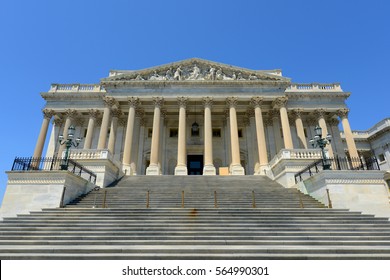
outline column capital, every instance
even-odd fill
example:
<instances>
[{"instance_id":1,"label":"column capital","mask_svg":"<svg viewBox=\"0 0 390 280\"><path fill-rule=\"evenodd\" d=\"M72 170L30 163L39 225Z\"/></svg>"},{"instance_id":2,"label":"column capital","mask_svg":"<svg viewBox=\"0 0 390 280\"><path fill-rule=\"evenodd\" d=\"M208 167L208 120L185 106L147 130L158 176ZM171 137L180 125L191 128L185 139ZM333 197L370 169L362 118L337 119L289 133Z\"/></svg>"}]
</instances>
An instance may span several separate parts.
<instances>
[{"instance_id":1,"label":"column capital","mask_svg":"<svg viewBox=\"0 0 390 280\"><path fill-rule=\"evenodd\" d=\"M78 119L75 119L75 122L76 126L83 126L85 122L84 123L84 119L80 118L76 118Z\"/></svg>"},{"instance_id":2,"label":"column capital","mask_svg":"<svg viewBox=\"0 0 390 280\"><path fill-rule=\"evenodd\" d=\"M204 97L202 98L203 106L206 108L207 107L211 108L213 104L213 98L211 97L206 96L208 97Z\"/></svg>"},{"instance_id":3,"label":"column capital","mask_svg":"<svg viewBox=\"0 0 390 280\"><path fill-rule=\"evenodd\" d=\"M188 97L180 96L182 97L177 97L177 101L180 108L186 108L188 101Z\"/></svg>"},{"instance_id":4,"label":"column capital","mask_svg":"<svg viewBox=\"0 0 390 280\"><path fill-rule=\"evenodd\" d=\"M119 109L115 107L113 108L112 109L112 117L118 118L122 115L122 111Z\"/></svg>"},{"instance_id":5,"label":"column capital","mask_svg":"<svg viewBox=\"0 0 390 280\"><path fill-rule=\"evenodd\" d=\"M296 108L298 109L294 109L291 111L291 115L296 119L301 118L302 116L302 114L304 110L301 108Z\"/></svg>"},{"instance_id":6,"label":"column capital","mask_svg":"<svg viewBox=\"0 0 390 280\"><path fill-rule=\"evenodd\" d=\"M118 119L118 124L123 127L126 127L127 123L127 118L122 117Z\"/></svg>"},{"instance_id":7,"label":"column capital","mask_svg":"<svg viewBox=\"0 0 390 280\"><path fill-rule=\"evenodd\" d=\"M312 114L310 114L306 121L307 124L311 126L314 126L318 124L316 117Z\"/></svg>"},{"instance_id":8,"label":"column capital","mask_svg":"<svg viewBox=\"0 0 390 280\"><path fill-rule=\"evenodd\" d=\"M226 99L226 103L229 108L236 108L238 101L238 97L229 97L227 98Z\"/></svg>"},{"instance_id":9,"label":"column capital","mask_svg":"<svg viewBox=\"0 0 390 280\"><path fill-rule=\"evenodd\" d=\"M58 127L61 127L64 122L64 121L60 116L56 115L53 120L53 124Z\"/></svg>"},{"instance_id":10,"label":"column capital","mask_svg":"<svg viewBox=\"0 0 390 280\"><path fill-rule=\"evenodd\" d=\"M145 110L141 108L138 108L135 110L135 114L136 118L143 118L145 113L144 111Z\"/></svg>"},{"instance_id":11,"label":"column capital","mask_svg":"<svg viewBox=\"0 0 390 280\"><path fill-rule=\"evenodd\" d=\"M279 109L283 107L287 107L286 106L288 99L288 98L284 96L285 97L279 97L275 99L272 103L272 107L276 109Z\"/></svg>"},{"instance_id":12,"label":"column capital","mask_svg":"<svg viewBox=\"0 0 390 280\"><path fill-rule=\"evenodd\" d=\"M337 110L337 115L341 118L347 118L349 113L349 109L345 108L344 108Z\"/></svg>"},{"instance_id":13,"label":"column capital","mask_svg":"<svg viewBox=\"0 0 390 280\"><path fill-rule=\"evenodd\" d=\"M252 97L250 101L250 103L252 106L256 108L256 107L260 107L262 104L264 100L264 98L259 96L255 96L257 97Z\"/></svg>"},{"instance_id":14,"label":"column capital","mask_svg":"<svg viewBox=\"0 0 390 280\"><path fill-rule=\"evenodd\" d=\"M248 118L252 118L255 117L255 110L253 108L249 108L246 110L246 114Z\"/></svg>"},{"instance_id":15,"label":"column capital","mask_svg":"<svg viewBox=\"0 0 390 280\"><path fill-rule=\"evenodd\" d=\"M326 114L326 110L324 108L321 108L314 110L314 115L315 115L317 119L324 118L325 118Z\"/></svg>"},{"instance_id":16,"label":"column capital","mask_svg":"<svg viewBox=\"0 0 390 280\"><path fill-rule=\"evenodd\" d=\"M100 115L100 111L94 109L90 109L88 112L88 113L90 117L90 118L97 119Z\"/></svg>"},{"instance_id":17,"label":"column capital","mask_svg":"<svg viewBox=\"0 0 390 280\"><path fill-rule=\"evenodd\" d=\"M117 105L117 101L112 97L104 96L103 99L105 106L110 108L115 105Z\"/></svg>"},{"instance_id":18,"label":"column capital","mask_svg":"<svg viewBox=\"0 0 390 280\"><path fill-rule=\"evenodd\" d=\"M137 108L139 106L140 102L138 97L129 97L128 99L129 107Z\"/></svg>"},{"instance_id":19,"label":"column capital","mask_svg":"<svg viewBox=\"0 0 390 280\"><path fill-rule=\"evenodd\" d=\"M167 114L167 110L165 109L161 109L161 113L160 114L162 115L160 115L162 119L165 119Z\"/></svg>"},{"instance_id":20,"label":"column capital","mask_svg":"<svg viewBox=\"0 0 390 280\"><path fill-rule=\"evenodd\" d=\"M278 120L280 116L280 112L279 114L278 109L274 109L270 111L269 112L269 116L272 120L276 119Z\"/></svg>"},{"instance_id":21,"label":"column capital","mask_svg":"<svg viewBox=\"0 0 390 280\"><path fill-rule=\"evenodd\" d=\"M45 119L49 119L50 120L55 113L54 110L50 109L43 109L42 112Z\"/></svg>"},{"instance_id":22,"label":"column capital","mask_svg":"<svg viewBox=\"0 0 390 280\"><path fill-rule=\"evenodd\" d=\"M75 119L76 116L77 118L78 112L76 110L72 109L66 109L64 114L65 114L66 117L70 119Z\"/></svg>"},{"instance_id":23,"label":"column capital","mask_svg":"<svg viewBox=\"0 0 390 280\"><path fill-rule=\"evenodd\" d=\"M162 97L152 97L153 102L156 108L157 107L161 109L161 106L162 108L164 102L164 98Z\"/></svg>"},{"instance_id":24,"label":"column capital","mask_svg":"<svg viewBox=\"0 0 390 280\"><path fill-rule=\"evenodd\" d=\"M329 125L333 126L337 126L339 125L339 121L336 117L332 117L328 119L327 122Z\"/></svg>"}]
</instances>

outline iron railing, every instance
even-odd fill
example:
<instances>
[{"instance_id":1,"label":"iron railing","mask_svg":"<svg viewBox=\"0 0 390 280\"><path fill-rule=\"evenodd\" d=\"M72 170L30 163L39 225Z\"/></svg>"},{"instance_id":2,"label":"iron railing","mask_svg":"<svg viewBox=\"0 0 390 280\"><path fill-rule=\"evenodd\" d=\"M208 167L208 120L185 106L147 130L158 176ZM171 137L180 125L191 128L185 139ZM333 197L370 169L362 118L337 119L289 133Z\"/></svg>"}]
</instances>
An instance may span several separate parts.
<instances>
[{"instance_id":1,"label":"iron railing","mask_svg":"<svg viewBox=\"0 0 390 280\"><path fill-rule=\"evenodd\" d=\"M96 184L96 174L75 161L69 158L66 165L64 165L64 159L55 157L36 157L38 158L30 157L16 157L13 163L11 171L41 171L62 170L66 170L87 180L95 184Z\"/></svg>"},{"instance_id":2,"label":"iron railing","mask_svg":"<svg viewBox=\"0 0 390 280\"><path fill-rule=\"evenodd\" d=\"M375 157L362 159L360 158L353 158L341 157L335 156L337 157L325 159L325 161L322 159L314 162L296 174L295 175L295 183L299 182L323 170L323 165L330 165L330 170L380 170L380 168L377 160Z\"/></svg>"}]
</instances>

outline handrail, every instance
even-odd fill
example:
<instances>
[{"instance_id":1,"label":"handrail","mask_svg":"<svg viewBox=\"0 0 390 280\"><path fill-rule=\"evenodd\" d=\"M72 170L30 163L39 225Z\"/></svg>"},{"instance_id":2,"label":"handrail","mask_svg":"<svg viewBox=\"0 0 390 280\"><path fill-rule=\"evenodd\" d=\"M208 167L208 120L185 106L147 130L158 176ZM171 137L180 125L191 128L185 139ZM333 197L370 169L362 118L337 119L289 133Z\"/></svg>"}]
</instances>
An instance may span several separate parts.
<instances>
[{"instance_id":1,"label":"handrail","mask_svg":"<svg viewBox=\"0 0 390 280\"><path fill-rule=\"evenodd\" d=\"M326 163L330 165L330 170L380 170L379 163L375 157L363 159L361 158L353 158L341 157L335 156L337 157L325 159ZM308 173L310 178L314 174L319 172L323 170L324 160L322 159L314 162L303 169L299 172L295 174L295 184L304 180L302 177L304 174Z\"/></svg>"},{"instance_id":2,"label":"handrail","mask_svg":"<svg viewBox=\"0 0 390 280\"><path fill-rule=\"evenodd\" d=\"M62 170L64 159L55 157L16 157L13 163L11 170L14 171L45 171ZM96 174L75 161L71 159L68 159L67 170L68 171L93 183L96 184Z\"/></svg>"}]
</instances>

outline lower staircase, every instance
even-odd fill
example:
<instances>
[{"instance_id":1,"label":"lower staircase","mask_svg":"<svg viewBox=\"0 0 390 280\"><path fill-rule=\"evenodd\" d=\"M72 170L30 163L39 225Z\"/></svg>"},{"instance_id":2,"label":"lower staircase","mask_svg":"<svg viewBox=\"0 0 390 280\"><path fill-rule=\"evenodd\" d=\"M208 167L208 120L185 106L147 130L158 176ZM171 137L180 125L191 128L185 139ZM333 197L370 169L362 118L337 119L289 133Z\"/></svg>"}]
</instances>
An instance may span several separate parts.
<instances>
[{"instance_id":1,"label":"lower staircase","mask_svg":"<svg viewBox=\"0 0 390 280\"><path fill-rule=\"evenodd\" d=\"M312 198L299 192L295 189L287 189L267 178L259 176L126 176L113 187L93 191L62 208L36 211L13 218L6 218L0 224L0 259L390 259L390 224L387 218L380 218L346 210L329 209Z\"/></svg>"}]
</instances>

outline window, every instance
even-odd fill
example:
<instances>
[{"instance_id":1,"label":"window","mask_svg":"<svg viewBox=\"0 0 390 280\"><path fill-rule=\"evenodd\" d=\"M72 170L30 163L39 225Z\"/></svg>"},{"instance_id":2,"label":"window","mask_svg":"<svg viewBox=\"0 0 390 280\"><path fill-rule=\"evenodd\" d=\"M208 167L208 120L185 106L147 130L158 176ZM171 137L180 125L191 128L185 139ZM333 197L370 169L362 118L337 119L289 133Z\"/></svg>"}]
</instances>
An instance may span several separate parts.
<instances>
[{"instance_id":1,"label":"window","mask_svg":"<svg viewBox=\"0 0 390 280\"><path fill-rule=\"evenodd\" d=\"M307 130L308 129L304 128L304 134L305 138L309 137L307 135Z\"/></svg>"},{"instance_id":2,"label":"window","mask_svg":"<svg viewBox=\"0 0 390 280\"><path fill-rule=\"evenodd\" d=\"M384 162L385 160L384 154L379 154L378 157L379 162Z\"/></svg>"},{"instance_id":3,"label":"window","mask_svg":"<svg viewBox=\"0 0 390 280\"><path fill-rule=\"evenodd\" d=\"M176 138L178 137L178 129L176 128L171 128L169 133L169 137Z\"/></svg>"},{"instance_id":4,"label":"window","mask_svg":"<svg viewBox=\"0 0 390 280\"><path fill-rule=\"evenodd\" d=\"M152 128L148 128L148 138L151 138L153 133L153 132Z\"/></svg>"},{"instance_id":5,"label":"window","mask_svg":"<svg viewBox=\"0 0 390 280\"><path fill-rule=\"evenodd\" d=\"M242 129L238 129L238 137L241 138L243 137L243 130Z\"/></svg>"},{"instance_id":6,"label":"window","mask_svg":"<svg viewBox=\"0 0 390 280\"><path fill-rule=\"evenodd\" d=\"M86 138L87 133L87 129L84 130L84 134L83 138Z\"/></svg>"},{"instance_id":7,"label":"window","mask_svg":"<svg viewBox=\"0 0 390 280\"><path fill-rule=\"evenodd\" d=\"M212 136L215 137L221 137L221 129L219 128L213 128L212 131Z\"/></svg>"}]
</instances>

